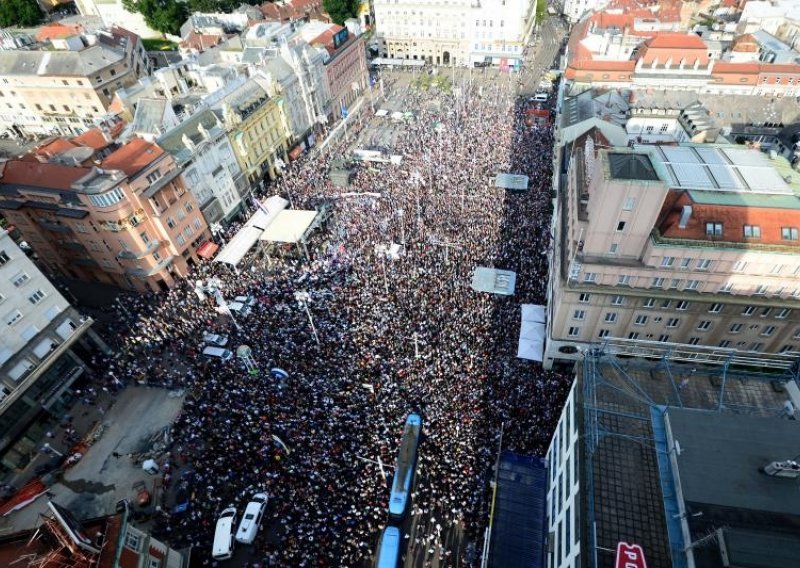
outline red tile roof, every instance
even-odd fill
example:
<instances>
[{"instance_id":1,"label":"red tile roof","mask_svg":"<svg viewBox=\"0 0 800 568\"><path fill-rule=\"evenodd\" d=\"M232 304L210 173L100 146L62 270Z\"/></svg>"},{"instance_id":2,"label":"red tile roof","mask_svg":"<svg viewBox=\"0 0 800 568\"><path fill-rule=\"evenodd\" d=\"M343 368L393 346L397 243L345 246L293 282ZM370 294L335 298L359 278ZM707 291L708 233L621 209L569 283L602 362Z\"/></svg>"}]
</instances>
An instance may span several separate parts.
<instances>
[{"instance_id":1,"label":"red tile roof","mask_svg":"<svg viewBox=\"0 0 800 568\"><path fill-rule=\"evenodd\" d=\"M758 74L760 65L757 63L735 63L720 61L716 61L713 66L712 72L715 73L754 74Z\"/></svg>"},{"instance_id":2,"label":"red tile roof","mask_svg":"<svg viewBox=\"0 0 800 568\"><path fill-rule=\"evenodd\" d=\"M647 42L650 48L667 49L685 49L702 50L706 51L707 47L705 43L700 37L695 34L690 34L678 32L660 32Z\"/></svg>"},{"instance_id":3,"label":"red tile roof","mask_svg":"<svg viewBox=\"0 0 800 568\"><path fill-rule=\"evenodd\" d=\"M111 154L102 162L102 167L106 169L112 169L124 171L127 176L133 176L149 165L155 160L165 153L159 146L142 139L136 138Z\"/></svg>"},{"instance_id":4,"label":"red tile roof","mask_svg":"<svg viewBox=\"0 0 800 568\"><path fill-rule=\"evenodd\" d=\"M202 52L223 42L225 36L221 34L203 34L193 31L188 34L184 40L179 43L179 47L183 49L188 49Z\"/></svg>"},{"instance_id":5,"label":"red tile roof","mask_svg":"<svg viewBox=\"0 0 800 568\"><path fill-rule=\"evenodd\" d=\"M73 183L90 172L93 168L66 166L49 163L41 163L37 161L11 160L5 163L5 167L0 178L0 184L10 184L33 187L39 187L51 189L70 189Z\"/></svg>"},{"instance_id":6,"label":"red tile roof","mask_svg":"<svg viewBox=\"0 0 800 568\"><path fill-rule=\"evenodd\" d=\"M266 2L260 5L259 8L262 12L267 20L284 22L301 19L311 18L327 22L331 21L322 4L322 0L289 0L288 2L281 4Z\"/></svg>"},{"instance_id":7,"label":"red tile roof","mask_svg":"<svg viewBox=\"0 0 800 568\"><path fill-rule=\"evenodd\" d=\"M109 133L112 140L110 143L106 138L100 128L93 128L71 139L72 142L78 145L92 148L96 150L100 150L109 146L120 134L124 128L125 123L121 121L109 127Z\"/></svg>"},{"instance_id":8,"label":"red tile roof","mask_svg":"<svg viewBox=\"0 0 800 568\"><path fill-rule=\"evenodd\" d=\"M36 41L43 42L53 39L60 39L76 35L80 35L85 30L81 24L65 24L60 22L56 22L40 27L36 35Z\"/></svg>"}]
</instances>

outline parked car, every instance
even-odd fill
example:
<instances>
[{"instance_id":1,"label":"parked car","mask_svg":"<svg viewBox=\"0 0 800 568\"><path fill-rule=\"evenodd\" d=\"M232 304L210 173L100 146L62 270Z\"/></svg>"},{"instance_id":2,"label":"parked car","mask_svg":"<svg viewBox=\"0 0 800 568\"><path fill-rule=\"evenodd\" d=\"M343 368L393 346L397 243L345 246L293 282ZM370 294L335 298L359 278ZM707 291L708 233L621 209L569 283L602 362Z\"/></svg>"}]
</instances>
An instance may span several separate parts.
<instances>
[{"instance_id":1,"label":"parked car","mask_svg":"<svg viewBox=\"0 0 800 568\"><path fill-rule=\"evenodd\" d=\"M228 343L229 340L227 336L212 333L208 332L204 332L202 337L205 344L221 347L225 347Z\"/></svg>"}]
</instances>

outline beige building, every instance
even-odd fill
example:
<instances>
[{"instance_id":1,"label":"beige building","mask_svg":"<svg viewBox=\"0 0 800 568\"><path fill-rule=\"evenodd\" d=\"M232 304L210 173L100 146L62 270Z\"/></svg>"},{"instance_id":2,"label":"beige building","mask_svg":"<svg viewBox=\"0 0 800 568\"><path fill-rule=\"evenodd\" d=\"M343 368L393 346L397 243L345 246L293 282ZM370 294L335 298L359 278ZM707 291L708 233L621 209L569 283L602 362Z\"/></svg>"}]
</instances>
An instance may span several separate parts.
<instances>
[{"instance_id":1,"label":"beige building","mask_svg":"<svg viewBox=\"0 0 800 568\"><path fill-rule=\"evenodd\" d=\"M595 128L576 140L569 156L568 172L556 208L556 239L549 287L548 330L544 366L576 360L580 349L609 337L679 343L754 352L784 353L800 351L800 325L797 318L800 308L800 175L783 159L740 146L683 144L676 146L609 147Z\"/></svg>"},{"instance_id":2,"label":"beige building","mask_svg":"<svg viewBox=\"0 0 800 568\"><path fill-rule=\"evenodd\" d=\"M100 152L89 146L71 146L65 140L59 150L49 145L47 152L38 151L21 159L6 162L0 171L0 210L5 218L17 227L43 264L51 270L76 279L101 282L139 291L160 290L172 287L179 277L187 276L190 265L199 261L195 250L209 238L208 227L195 197L187 190L183 176L173 157L154 144L139 138L118 147L113 147L106 157L99 159Z\"/></svg>"},{"instance_id":3,"label":"beige building","mask_svg":"<svg viewBox=\"0 0 800 568\"><path fill-rule=\"evenodd\" d=\"M39 49L0 51L0 125L14 137L78 134L91 128L97 120L104 117L116 91L133 84L141 77L149 73L148 58L139 37L121 28L113 28L109 31L85 36L75 36L54 40Z\"/></svg>"}]
</instances>

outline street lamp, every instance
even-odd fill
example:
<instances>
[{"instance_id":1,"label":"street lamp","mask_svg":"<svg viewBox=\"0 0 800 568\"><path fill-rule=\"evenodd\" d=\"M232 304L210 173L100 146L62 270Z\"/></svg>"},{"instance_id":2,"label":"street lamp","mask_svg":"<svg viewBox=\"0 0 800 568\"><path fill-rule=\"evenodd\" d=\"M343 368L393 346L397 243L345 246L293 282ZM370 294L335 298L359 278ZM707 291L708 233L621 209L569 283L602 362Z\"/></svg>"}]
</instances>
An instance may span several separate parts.
<instances>
[{"instance_id":1,"label":"street lamp","mask_svg":"<svg viewBox=\"0 0 800 568\"><path fill-rule=\"evenodd\" d=\"M314 339L318 346L320 345L320 341L314 324L312 315L308 307L308 303L310 302L310 296L308 292L302 291L297 291L294 295L296 300L300 306L304 309L308 317Z\"/></svg>"},{"instance_id":2,"label":"street lamp","mask_svg":"<svg viewBox=\"0 0 800 568\"><path fill-rule=\"evenodd\" d=\"M54 453L60 457L64 457L64 454L52 447L49 443L45 442L42 447L42 451L47 454L51 452Z\"/></svg>"}]
</instances>

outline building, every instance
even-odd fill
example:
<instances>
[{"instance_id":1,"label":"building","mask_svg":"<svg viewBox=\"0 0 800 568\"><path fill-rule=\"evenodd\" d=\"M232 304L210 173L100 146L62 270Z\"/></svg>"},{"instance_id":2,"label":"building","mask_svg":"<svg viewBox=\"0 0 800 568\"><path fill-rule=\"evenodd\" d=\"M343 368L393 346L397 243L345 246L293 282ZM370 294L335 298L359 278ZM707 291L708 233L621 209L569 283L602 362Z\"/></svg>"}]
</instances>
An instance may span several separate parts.
<instances>
[{"instance_id":1,"label":"building","mask_svg":"<svg viewBox=\"0 0 800 568\"><path fill-rule=\"evenodd\" d=\"M133 526L130 518L129 507L124 501L119 504L120 511L115 514L96 518L77 520L69 509L50 501L48 505L49 514L41 515L39 528L4 535L0 541L0 564L10 566L21 559L29 559L27 566L40 566L44 568L59 566L69 566L73 568L188 568L190 560L189 550L179 551L154 538L149 534Z\"/></svg>"},{"instance_id":2,"label":"building","mask_svg":"<svg viewBox=\"0 0 800 568\"><path fill-rule=\"evenodd\" d=\"M179 277L186 276L190 266L198 261L195 250L209 235L207 224L173 157L156 145L141 139L135 139L120 146L106 149L101 159L94 148L61 140L60 151L52 147L46 155L33 153L20 159L6 162L0 174L0 209L7 220L16 226L37 255L40 262L51 271L76 279L99 282L141 291L156 291L171 288Z\"/></svg>"},{"instance_id":3,"label":"building","mask_svg":"<svg viewBox=\"0 0 800 568\"><path fill-rule=\"evenodd\" d=\"M732 350L624 340L610 340L598 343L584 353L546 455L548 466L547 509L549 568L613 567L621 551L644 556L644 562L630 562L634 566L742 566L773 567L777 558L793 558L800 544L797 483L798 468L791 464L796 455L794 441L800 433L796 409L800 401L796 357L743 353Z\"/></svg>"},{"instance_id":4,"label":"building","mask_svg":"<svg viewBox=\"0 0 800 568\"><path fill-rule=\"evenodd\" d=\"M793 315L800 306L800 239L800 175L780 155L772 158L754 149L730 145L612 146L595 128L573 140L561 166L562 182L554 218L556 235L549 289L545 366L579 359L579 350L607 337L637 339L735 349L757 353L800 352L800 330Z\"/></svg>"},{"instance_id":5,"label":"building","mask_svg":"<svg viewBox=\"0 0 800 568\"><path fill-rule=\"evenodd\" d=\"M457 0L443 4L439 2L392 2L388 0L376 0L374 4L375 20L378 35L386 47L381 56L401 59L422 60L434 65L455 65L492 64L510 68L521 62L522 53L535 22L535 3L528 0L488 0L481 2L470 0Z\"/></svg>"},{"instance_id":6,"label":"building","mask_svg":"<svg viewBox=\"0 0 800 568\"><path fill-rule=\"evenodd\" d=\"M213 110L226 129L237 160L251 187L257 187L267 177L275 179L282 166L288 161L287 134L285 128L286 122L281 110L280 97L269 97L268 88L262 81L251 77L242 85L219 99Z\"/></svg>"},{"instance_id":7,"label":"building","mask_svg":"<svg viewBox=\"0 0 800 568\"><path fill-rule=\"evenodd\" d=\"M0 312L3 318L3 331L0 335L0 477L25 466L38 451L47 430L62 417L74 399L72 384L86 372L81 356L97 349L108 349L91 328L92 320L79 314L14 242L5 230L0 235Z\"/></svg>"},{"instance_id":8,"label":"building","mask_svg":"<svg viewBox=\"0 0 800 568\"><path fill-rule=\"evenodd\" d=\"M146 38L163 38L163 35L149 27L141 14L127 11L123 4L123 0L75 0L75 4L82 16L87 17L100 17L106 26L123 26L140 36Z\"/></svg>"},{"instance_id":9,"label":"building","mask_svg":"<svg viewBox=\"0 0 800 568\"><path fill-rule=\"evenodd\" d=\"M329 106L324 113L335 120L346 116L349 108L361 94L366 93L369 87L369 76L366 60L366 49L363 35L352 34L349 30L334 24L322 24L314 22L301 28L300 33L312 47L322 50L326 85L326 91L329 96Z\"/></svg>"},{"instance_id":10,"label":"building","mask_svg":"<svg viewBox=\"0 0 800 568\"><path fill-rule=\"evenodd\" d=\"M116 91L133 84L141 77L149 73L149 62L139 37L124 29L115 27L109 31L87 36L72 36L51 41L48 48L0 51L0 122L13 137L41 137L47 135L71 135L78 134L93 127L95 123L104 117Z\"/></svg>"},{"instance_id":11,"label":"building","mask_svg":"<svg viewBox=\"0 0 800 568\"><path fill-rule=\"evenodd\" d=\"M243 174L223 125L215 113L207 109L197 113L166 133L158 139L158 145L171 155L182 170L188 188L195 197L209 226L217 222L227 223L236 215L246 210L246 202L251 189L246 176Z\"/></svg>"}]
</instances>

